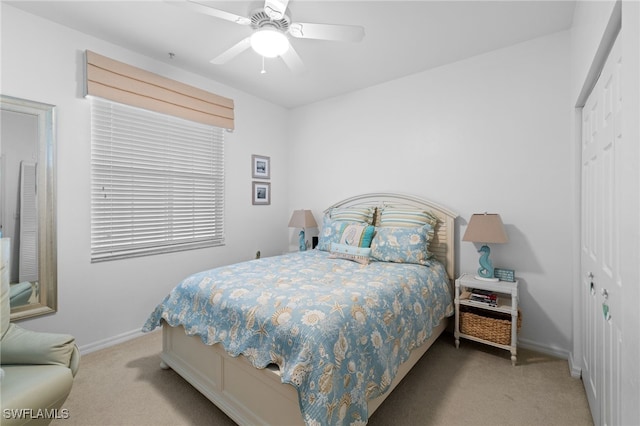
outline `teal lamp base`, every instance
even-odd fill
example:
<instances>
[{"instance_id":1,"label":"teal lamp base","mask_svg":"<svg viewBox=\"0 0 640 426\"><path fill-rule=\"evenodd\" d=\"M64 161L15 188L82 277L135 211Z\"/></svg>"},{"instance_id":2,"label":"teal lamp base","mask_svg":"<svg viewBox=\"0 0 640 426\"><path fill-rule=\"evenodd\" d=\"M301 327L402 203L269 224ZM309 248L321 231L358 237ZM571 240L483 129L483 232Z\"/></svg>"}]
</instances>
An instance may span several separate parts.
<instances>
[{"instance_id":1,"label":"teal lamp base","mask_svg":"<svg viewBox=\"0 0 640 426\"><path fill-rule=\"evenodd\" d=\"M479 280L496 282L500 280L494 276L494 268L490 259L489 260L490 250L487 245L483 245L478 252L482 254L481 255L479 260L480 266L477 271L475 278Z\"/></svg>"},{"instance_id":2,"label":"teal lamp base","mask_svg":"<svg viewBox=\"0 0 640 426\"><path fill-rule=\"evenodd\" d=\"M302 251L306 251L307 247L306 248L305 233L304 229L302 229L299 234L299 250Z\"/></svg>"}]
</instances>

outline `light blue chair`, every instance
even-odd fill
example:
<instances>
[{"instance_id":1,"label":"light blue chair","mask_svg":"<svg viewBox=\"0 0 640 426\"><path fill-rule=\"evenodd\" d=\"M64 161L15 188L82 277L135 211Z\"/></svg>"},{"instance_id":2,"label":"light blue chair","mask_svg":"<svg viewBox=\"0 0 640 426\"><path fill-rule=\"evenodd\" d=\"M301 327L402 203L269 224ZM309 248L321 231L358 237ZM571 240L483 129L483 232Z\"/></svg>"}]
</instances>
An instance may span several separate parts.
<instances>
[{"instance_id":1,"label":"light blue chair","mask_svg":"<svg viewBox=\"0 0 640 426\"><path fill-rule=\"evenodd\" d=\"M0 317L1 315L0 364L1 425L49 424L54 417L59 418L65 414L60 410L71 390L74 377L78 371L80 355L73 336L65 334L46 333L30 331L10 322L10 287L8 281L8 264L3 262L3 268L1 272Z\"/></svg>"}]
</instances>

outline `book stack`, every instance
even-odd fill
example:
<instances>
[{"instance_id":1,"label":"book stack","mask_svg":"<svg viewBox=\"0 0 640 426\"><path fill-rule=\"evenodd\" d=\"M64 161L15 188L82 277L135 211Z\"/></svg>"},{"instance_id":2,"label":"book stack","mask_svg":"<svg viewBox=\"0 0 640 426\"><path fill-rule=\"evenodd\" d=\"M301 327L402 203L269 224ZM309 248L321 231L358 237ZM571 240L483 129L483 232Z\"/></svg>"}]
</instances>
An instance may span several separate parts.
<instances>
[{"instance_id":1,"label":"book stack","mask_svg":"<svg viewBox=\"0 0 640 426\"><path fill-rule=\"evenodd\" d=\"M489 306L496 307L498 306L498 298L497 294L487 290L475 289L470 289L469 300L480 303L485 304Z\"/></svg>"}]
</instances>

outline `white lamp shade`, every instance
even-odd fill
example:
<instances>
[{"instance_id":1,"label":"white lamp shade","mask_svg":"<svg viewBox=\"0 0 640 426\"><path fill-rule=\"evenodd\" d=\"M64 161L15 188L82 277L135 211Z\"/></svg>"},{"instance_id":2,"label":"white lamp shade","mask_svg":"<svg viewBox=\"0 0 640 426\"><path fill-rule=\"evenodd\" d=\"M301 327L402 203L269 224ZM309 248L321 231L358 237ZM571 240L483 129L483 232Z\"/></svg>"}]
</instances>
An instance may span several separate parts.
<instances>
[{"instance_id":1,"label":"white lamp shade","mask_svg":"<svg viewBox=\"0 0 640 426\"><path fill-rule=\"evenodd\" d=\"M499 214L491 214L485 213L483 214L473 214L470 219L462 240L479 243L504 243L508 242L508 238L503 223Z\"/></svg>"},{"instance_id":2,"label":"white lamp shade","mask_svg":"<svg viewBox=\"0 0 640 426\"><path fill-rule=\"evenodd\" d=\"M288 225L288 227L299 228L308 228L317 227L317 224L313 216L311 210L295 210L292 215Z\"/></svg>"},{"instance_id":3,"label":"white lamp shade","mask_svg":"<svg viewBox=\"0 0 640 426\"><path fill-rule=\"evenodd\" d=\"M289 49L289 42L286 35L277 29L267 27L256 30L251 37L251 46L255 52L264 57L273 58L283 54Z\"/></svg>"}]
</instances>

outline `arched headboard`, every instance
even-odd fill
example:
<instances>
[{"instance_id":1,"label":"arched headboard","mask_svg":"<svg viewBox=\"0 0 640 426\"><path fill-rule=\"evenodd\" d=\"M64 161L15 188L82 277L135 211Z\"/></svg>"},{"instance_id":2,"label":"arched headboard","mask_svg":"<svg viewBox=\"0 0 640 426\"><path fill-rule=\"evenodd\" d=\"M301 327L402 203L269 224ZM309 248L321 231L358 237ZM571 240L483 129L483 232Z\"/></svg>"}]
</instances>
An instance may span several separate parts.
<instances>
[{"instance_id":1,"label":"arched headboard","mask_svg":"<svg viewBox=\"0 0 640 426\"><path fill-rule=\"evenodd\" d=\"M434 237L428 248L439 261L444 264L450 280L455 279L455 233L454 220L458 215L452 211L434 202L415 196L399 193L368 193L355 196L336 202L325 210L327 213L331 208L344 207L379 207L388 206L414 208L429 211L439 219L436 228Z\"/></svg>"}]
</instances>

